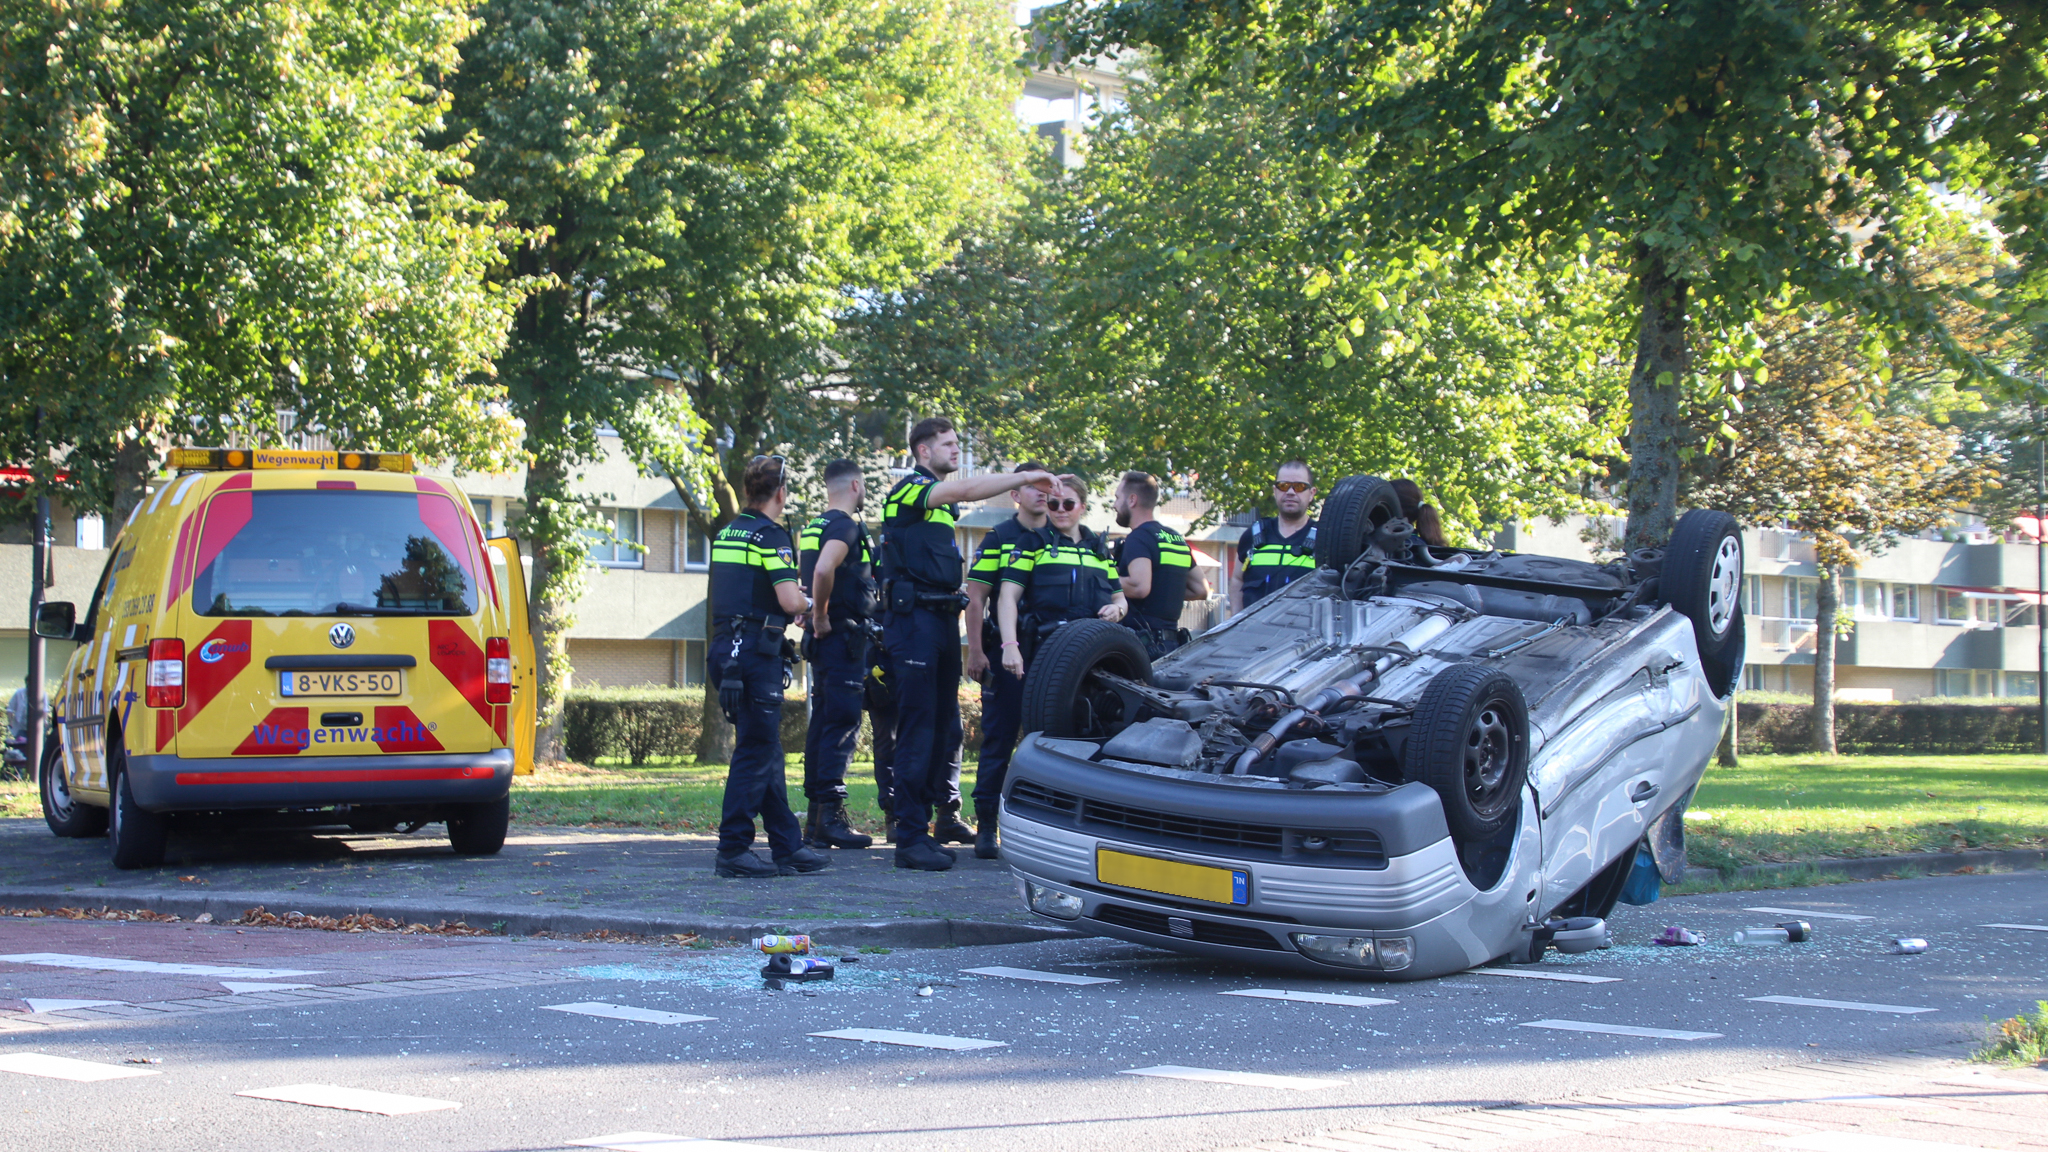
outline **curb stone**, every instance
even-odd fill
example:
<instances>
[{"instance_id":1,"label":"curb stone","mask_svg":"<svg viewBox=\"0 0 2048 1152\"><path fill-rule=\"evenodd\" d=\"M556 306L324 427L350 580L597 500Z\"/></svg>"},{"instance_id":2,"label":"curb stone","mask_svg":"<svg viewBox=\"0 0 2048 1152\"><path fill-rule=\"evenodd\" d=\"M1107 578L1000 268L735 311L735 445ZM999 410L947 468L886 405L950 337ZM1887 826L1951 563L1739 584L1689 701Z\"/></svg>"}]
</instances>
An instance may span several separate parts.
<instances>
[{"instance_id":1,"label":"curb stone","mask_svg":"<svg viewBox=\"0 0 2048 1152\"><path fill-rule=\"evenodd\" d=\"M1049 925L942 918L912 918L872 921L803 920L783 921L650 916L632 912L602 910L501 911L482 905L399 899L359 901L262 892L166 893L113 889L82 891L43 889L0 889L0 906L20 908L97 907L140 908L190 919L210 912L218 923L236 919L259 904L280 915L287 911L337 918L360 913L409 922L463 921L474 927L490 927L509 935L530 935L544 931L573 935L602 930L652 936L693 934L710 940L737 939L776 933L804 933L838 945L931 948L1009 944L1084 937L1090 934Z\"/></svg>"},{"instance_id":2,"label":"curb stone","mask_svg":"<svg viewBox=\"0 0 2048 1152\"><path fill-rule=\"evenodd\" d=\"M1706 868L1697 869L1702 875L1716 875L1724 882L1764 877L1805 869L1857 879L1879 879L1900 874L1912 876L1954 873L1964 868L1983 869L1989 867L2016 870L2029 870L2048 866L2048 849L2015 849L1922 853L1893 856L1857 858L1836 858L1745 866L1725 873Z\"/></svg>"}]
</instances>

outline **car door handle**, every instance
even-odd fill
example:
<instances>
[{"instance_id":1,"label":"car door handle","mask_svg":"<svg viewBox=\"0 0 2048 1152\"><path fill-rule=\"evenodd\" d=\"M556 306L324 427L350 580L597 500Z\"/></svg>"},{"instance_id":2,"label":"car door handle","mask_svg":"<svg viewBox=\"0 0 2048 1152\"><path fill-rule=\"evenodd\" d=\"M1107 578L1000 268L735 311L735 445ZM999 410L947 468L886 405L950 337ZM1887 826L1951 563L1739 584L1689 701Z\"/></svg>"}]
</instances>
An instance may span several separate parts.
<instances>
[{"instance_id":1,"label":"car door handle","mask_svg":"<svg viewBox=\"0 0 2048 1152\"><path fill-rule=\"evenodd\" d=\"M1655 784L1648 781L1641 781L1631 790L1630 797L1631 802L1635 804L1641 804L1655 797L1659 791L1659 787Z\"/></svg>"}]
</instances>

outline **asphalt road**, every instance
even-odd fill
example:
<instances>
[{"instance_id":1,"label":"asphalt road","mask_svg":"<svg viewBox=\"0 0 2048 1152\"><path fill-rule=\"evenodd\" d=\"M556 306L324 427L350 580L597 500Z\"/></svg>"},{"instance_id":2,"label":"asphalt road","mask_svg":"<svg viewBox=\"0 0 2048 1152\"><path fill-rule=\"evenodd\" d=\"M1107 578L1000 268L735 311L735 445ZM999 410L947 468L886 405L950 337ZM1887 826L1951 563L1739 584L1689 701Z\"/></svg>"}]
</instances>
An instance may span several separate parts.
<instances>
[{"instance_id":1,"label":"asphalt road","mask_svg":"<svg viewBox=\"0 0 2048 1152\"><path fill-rule=\"evenodd\" d=\"M2048 998L2048 933L1981 926L2048 922L2048 871L1682 898L1615 915L1616 948L1543 964L1539 972L1614 977L1600 984L1474 974L1401 985L1313 979L1209 963L1101 939L865 954L830 983L765 991L756 953L494 938L473 939L0 918L0 1011L1 1146L40 1149L552 1149L611 1133L644 1132L815 1152L983 1147L1167 1152L1248 1144L1477 1106L1551 1099L1858 1053L1887 1054L1979 1038L1986 1024ZM389 1116L237 1094L306 1085L374 1091L460 1106ZM1744 907L1776 907L1870 919L1815 918L1816 941L1765 949L1721 943L1736 927L1785 918ZM851 1027L990 1041L1000 1045L953 1051L809 1035ZM147 1074L85 1083L26 1074L35 1053ZM597 1003L713 1018L660 1024L552 1010L550 1006ZM1250 1084L1126 1074L1160 1065L1301 1079ZM1393 1000L1366 1006L1224 995L1257 988ZM1526 1027L1539 1020L1716 1035L1683 1039ZM1078 986L967 973L989 965L1111 980ZM1684 924L1715 943L1668 950L1646 943L1666 923ZM1909 1012L1757 1001L1767 995L1930 1010ZM1886 955L1883 942L1902 933L1930 941L1925 955ZM106 961L143 961L142 970L106 970ZM50 1000L117 1002L67 1010Z\"/></svg>"}]
</instances>

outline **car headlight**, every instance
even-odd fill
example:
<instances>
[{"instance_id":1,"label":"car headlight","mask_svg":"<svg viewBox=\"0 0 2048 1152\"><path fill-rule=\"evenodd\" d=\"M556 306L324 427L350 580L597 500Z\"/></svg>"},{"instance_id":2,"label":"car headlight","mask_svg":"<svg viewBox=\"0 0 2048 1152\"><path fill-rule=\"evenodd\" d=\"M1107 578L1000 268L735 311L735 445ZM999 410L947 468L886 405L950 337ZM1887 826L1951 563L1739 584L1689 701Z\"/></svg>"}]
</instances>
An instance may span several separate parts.
<instances>
[{"instance_id":1,"label":"car headlight","mask_svg":"<svg viewBox=\"0 0 2048 1152\"><path fill-rule=\"evenodd\" d=\"M1414 942L1412 937L1396 937L1394 938L1379 938L1377 942L1380 965L1383 970L1394 971L1405 969L1413 962Z\"/></svg>"},{"instance_id":2,"label":"car headlight","mask_svg":"<svg viewBox=\"0 0 2048 1152\"><path fill-rule=\"evenodd\" d=\"M1303 954L1320 961L1348 967L1394 971L1408 968L1413 961L1414 942L1412 937L1377 938L1296 933L1289 938Z\"/></svg>"},{"instance_id":3,"label":"car headlight","mask_svg":"<svg viewBox=\"0 0 2048 1152\"><path fill-rule=\"evenodd\" d=\"M1079 896L1036 883L1024 882L1026 903L1035 911L1054 918L1065 920L1076 920L1082 915L1083 901Z\"/></svg>"}]
</instances>

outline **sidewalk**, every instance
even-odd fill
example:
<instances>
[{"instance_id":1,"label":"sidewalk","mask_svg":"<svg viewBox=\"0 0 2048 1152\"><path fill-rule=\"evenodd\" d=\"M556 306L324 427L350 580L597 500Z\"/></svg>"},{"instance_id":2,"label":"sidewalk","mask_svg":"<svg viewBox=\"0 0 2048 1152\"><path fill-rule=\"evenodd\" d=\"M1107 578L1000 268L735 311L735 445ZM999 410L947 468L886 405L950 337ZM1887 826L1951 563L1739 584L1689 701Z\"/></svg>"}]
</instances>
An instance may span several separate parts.
<instances>
[{"instance_id":1,"label":"sidewalk","mask_svg":"<svg viewBox=\"0 0 2048 1152\"><path fill-rule=\"evenodd\" d=\"M1073 934L1025 911L1001 862L976 860L964 847L953 871L935 874L895 869L890 846L832 853L834 866L822 873L769 880L727 880L713 876L714 838L633 830L515 826L503 852L492 857L454 857L436 825L414 835L317 835L288 831L227 834L215 840L174 833L165 867L126 873L111 867L104 839L58 840L39 819L0 820L0 907L83 907L146 908L187 917L235 918L251 907L337 916L360 912L415 922L461 921L510 933L615 931L648 935L693 934L717 941L776 931L823 933L835 943L915 947L1023 942Z\"/></svg>"}]
</instances>

